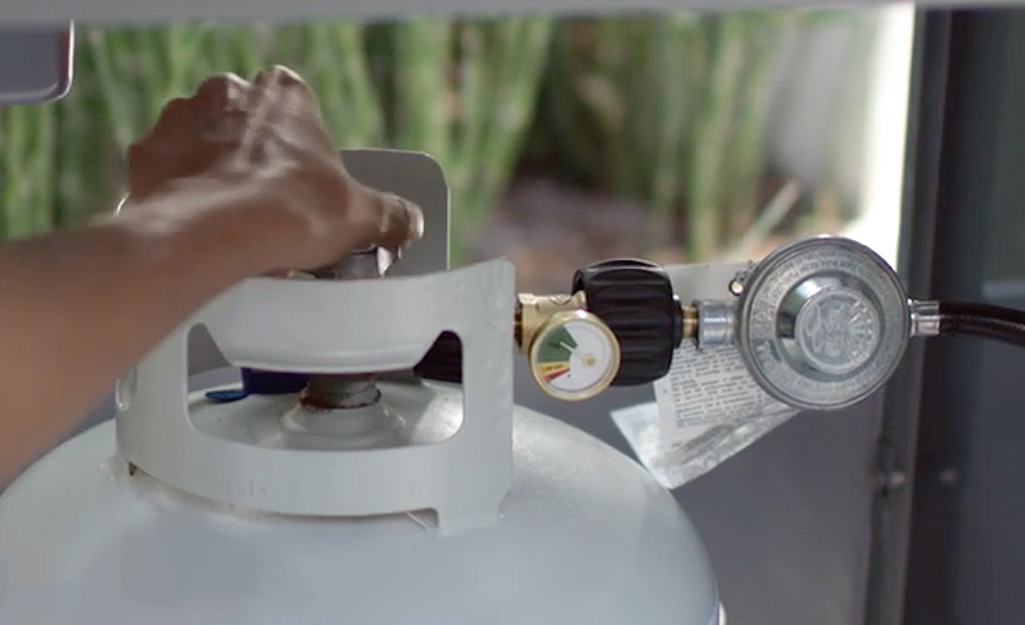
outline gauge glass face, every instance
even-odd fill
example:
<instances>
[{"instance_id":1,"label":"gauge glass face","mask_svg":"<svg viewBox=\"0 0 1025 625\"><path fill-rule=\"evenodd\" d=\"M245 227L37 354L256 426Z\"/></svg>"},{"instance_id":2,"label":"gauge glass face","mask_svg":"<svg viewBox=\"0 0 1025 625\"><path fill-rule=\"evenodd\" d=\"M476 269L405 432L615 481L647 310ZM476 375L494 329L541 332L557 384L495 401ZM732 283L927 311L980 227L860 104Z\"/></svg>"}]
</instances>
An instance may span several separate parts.
<instances>
[{"instance_id":1,"label":"gauge glass face","mask_svg":"<svg viewBox=\"0 0 1025 625\"><path fill-rule=\"evenodd\" d=\"M534 361L535 375L540 383L556 396L585 396L600 392L608 386L617 368L618 352L614 337L606 328L587 318L574 318L555 324L544 331L538 338Z\"/></svg>"}]
</instances>

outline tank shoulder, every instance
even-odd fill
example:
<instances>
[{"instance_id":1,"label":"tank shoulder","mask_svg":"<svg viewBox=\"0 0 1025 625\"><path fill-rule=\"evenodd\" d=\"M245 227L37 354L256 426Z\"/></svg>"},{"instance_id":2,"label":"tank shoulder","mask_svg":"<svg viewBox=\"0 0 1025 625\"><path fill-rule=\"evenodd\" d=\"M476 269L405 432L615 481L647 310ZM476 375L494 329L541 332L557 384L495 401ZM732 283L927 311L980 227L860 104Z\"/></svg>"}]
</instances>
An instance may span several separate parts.
<instances>
[{"instance_id":1,"label":"tank shoulder","mask_svg":"<svg viewBox=\"0 0 1025 625\"><path fill-rule=\"evenodd\" d=\"M220 625L328 622L342 613L359 614L358 623L403 625L426 622L563 625L609 625L630 622L683 625L715 625L719 606L716 584L701 541L676 501L632 460L599 440L550 417L517 407L514 419L514 480L495 525L453 535L436 533L427 517L411 515L337 519L286 517L230 508L171 490L138 473L132 477L116 453L115 424L106 421L61 445L24 473L0 499L0 622L99 625L115 621L168 625L184 622L216 622Z\"/></svg>"}]
</instances>

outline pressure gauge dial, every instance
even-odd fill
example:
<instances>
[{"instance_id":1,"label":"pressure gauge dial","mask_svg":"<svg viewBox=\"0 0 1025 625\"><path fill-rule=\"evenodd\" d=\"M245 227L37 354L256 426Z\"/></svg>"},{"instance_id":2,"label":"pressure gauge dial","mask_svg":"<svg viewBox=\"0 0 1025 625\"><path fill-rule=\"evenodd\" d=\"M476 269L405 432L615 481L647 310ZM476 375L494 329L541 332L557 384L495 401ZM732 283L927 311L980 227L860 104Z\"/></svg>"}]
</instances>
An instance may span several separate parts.
<instances>
[{"instance_id":1,"label":"pressure gauge dial","mask_svg":"<svg viewBox=\"0 0 1025 625\"><path fill-rule=\"evenodd\" d=\"M620 345L615 335L604 322L596 316L583 310L562 311L553 315L541 327L534 337L528 352L531 373L538 385L548 394L556 399L578 401L593 397L608 388L616 377L620 364Z\"/></svg>"}]
</instances>

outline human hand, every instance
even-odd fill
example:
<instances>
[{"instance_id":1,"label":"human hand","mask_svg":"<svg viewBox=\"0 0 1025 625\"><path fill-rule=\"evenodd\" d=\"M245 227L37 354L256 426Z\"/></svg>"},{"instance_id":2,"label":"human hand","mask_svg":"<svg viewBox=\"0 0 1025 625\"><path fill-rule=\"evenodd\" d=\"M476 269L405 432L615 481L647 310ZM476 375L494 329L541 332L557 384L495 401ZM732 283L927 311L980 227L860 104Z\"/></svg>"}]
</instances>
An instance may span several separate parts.
<instances>
[{"instance_id":1,"label":"human hand","mask_svg":"<svg viewBox=\"0 0 1025 625\"><path fill-rule=\"evenodd\" d=\"M203 82L193 96L169 101L151 130L127 150L130 203L142 205L152 198L179 196L195 193L215 194L222 199L213 205L235 224L227 231L243 240L225 242L255 250L260 272L281 267L311 269L332 263L349 252L376 245L397 252L423 235L423 218L419 207L392 194L378 192L355 181L345 169L324 128L315 97L301 78L288 69L276 66L259 73L251 83L233 74L216 75ZM185 207L196 202L180 202Z\"/></svg>"}]
</instances>

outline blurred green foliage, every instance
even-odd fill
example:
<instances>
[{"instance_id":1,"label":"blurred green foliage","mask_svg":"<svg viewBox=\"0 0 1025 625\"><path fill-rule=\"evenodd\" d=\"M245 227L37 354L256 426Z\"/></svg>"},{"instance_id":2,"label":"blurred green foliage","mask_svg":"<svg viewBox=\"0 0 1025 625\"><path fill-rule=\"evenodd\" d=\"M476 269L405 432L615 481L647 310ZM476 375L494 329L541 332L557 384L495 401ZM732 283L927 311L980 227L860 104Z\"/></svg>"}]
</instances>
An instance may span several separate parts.
<instances>
[{"instance_id":1,"label":"blurred green foliage","mask_svg":"<svg viewBox=\"0 0 1025 625\"><path fill-rule=\"evenodd\" d=\"M468 247L516 172L531 134L560 170L596 186L646 201L651 207L651 242L680 227L689 257L704 258L754 219L765 172L766 103L775 56L790 29L817 18L815 13L776 11L559 21L535 16L471 22L422 19L379 25L337 22L279 25L178 24L158 29L99 29L80 26L74 89L63 101L46 106L0 108L1 237L20 237L53 228L78 225L93 212L110 209L124 189L123 149L154 122L167 99L189 94L207 74L230 71L249 77L272 62L291 66L307 79L319 97L328 128L339 147L387 146L426 151L441 161L451 185L454 265L465 261Z\"/></svg>"},{"instance_id":2,"label":"blurred green foliage","mask_svg":"<svg viewBox=\"0 0 1025 625\"><path fill-rule=\"evenodd\" d=\"M645 202L652 208L648 226L648 245L662 244L667 234L680 229L688 257L705 259L754 221L766 168L766 129L772 75L781 47L793 30L820 18L818 13L792 11L746 11L710 14L683 14L611 20L584 20L560 24L546 75L538 120L549 137L543 150L556 152L578 178Z\"/></svg>"}]
</instances>

